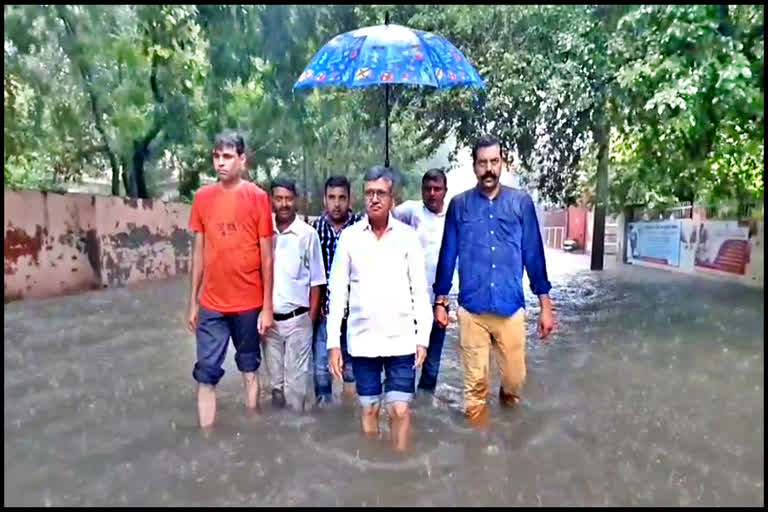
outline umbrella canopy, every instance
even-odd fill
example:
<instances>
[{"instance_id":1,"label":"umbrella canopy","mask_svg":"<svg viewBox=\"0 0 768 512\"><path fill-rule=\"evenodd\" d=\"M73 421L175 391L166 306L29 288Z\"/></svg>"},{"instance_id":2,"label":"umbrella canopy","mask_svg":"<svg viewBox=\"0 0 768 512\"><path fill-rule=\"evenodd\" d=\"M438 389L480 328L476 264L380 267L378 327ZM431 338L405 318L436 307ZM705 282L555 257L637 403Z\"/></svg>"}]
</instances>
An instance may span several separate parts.
<instances>
[{"instance_id":1,"label":"umbrella canopy","mask_svg":"<svg viewBox=\"0 0 768 512\"><path fill-rule=\"evenodd\" d=\"M457 48L442 36L394 24L386 24L362 28L338 35L323 46L315 55L294 85L294 89L300 88L337 85L351 88L385 84L407 84L445 88L464 85L485 88L484 82L475 69Z\"/></svg>"},{"instance_id":2,"label":"umbrella canopy","mask_svg":"<svg viewBox=\"0 0 768 512\"><path fill-rule=\"evenodd\" d=\"M386 24L361 28L338 35L325 44L313 57L294 85L294 89L313 87L337 86L356 88L385 85L386 121L385 144L385 165L389 167L389 87L394 84L402 84L440 88L463 86L485 88L485 83L475 69L459 50L442 36L394 24Z\"/></svg>"}]
</instances>

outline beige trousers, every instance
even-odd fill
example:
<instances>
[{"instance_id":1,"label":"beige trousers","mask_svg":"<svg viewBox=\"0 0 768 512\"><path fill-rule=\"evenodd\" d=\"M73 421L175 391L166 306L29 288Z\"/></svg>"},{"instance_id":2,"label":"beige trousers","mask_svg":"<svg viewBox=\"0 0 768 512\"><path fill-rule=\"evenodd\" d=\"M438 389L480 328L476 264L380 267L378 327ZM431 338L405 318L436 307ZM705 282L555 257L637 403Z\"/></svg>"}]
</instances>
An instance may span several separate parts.
<instances>
[{"instance_id":1,"label":"beige trousers","mask_svg":"<svg viewBox=\"0 0 768 512\"><path fill-rule=\"evenodd\" d=\"M503 392L502 402L515 402L518 398L526 376L525 347L526 324L524 311L520 310L514 316L504 317L492 314L474 314L460 307L458 313L460 332L459 346L463 371L465 414L470 417L477 415L485 408L489 391L490 350L493 346L501 372Z\"/></svg>"}]
</instances>

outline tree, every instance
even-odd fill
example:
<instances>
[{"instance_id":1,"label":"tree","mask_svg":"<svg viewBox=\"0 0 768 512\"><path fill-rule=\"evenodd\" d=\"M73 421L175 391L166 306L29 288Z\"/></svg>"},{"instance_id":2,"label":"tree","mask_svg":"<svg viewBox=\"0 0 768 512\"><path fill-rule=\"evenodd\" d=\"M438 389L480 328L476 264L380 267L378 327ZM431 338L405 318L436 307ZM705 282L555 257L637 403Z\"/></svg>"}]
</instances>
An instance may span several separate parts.
<instances>
[{"instance_id":1,"label":"tree","mask_svg":"<svg viewBox=\"0 0 768 512\"><path fill-rule=\"evenodd\" d=\"M760 200L763 194L763 101L764 96L763 27L763 6L670 5L666 6L646 6L632 12L623 19L612 49L618 61L617 74L621 104L619 112L623 121L618 127L616 152L622 169L613 186L615 197L638 203L673 203L679 201L703 201L709 203L730 199L746 202Z\"/></svg>"},{"instance_id":2,"label":"tree","mask_svg":"<svg viewBox=\"0 0 768 512\"><path fill-rule=\"evenodd\" d=\"M107 149L92 123L83 123L82 119L90 118L87 96L70 72L70 63L56 36L49 31L50 11L38 6L5 6L4 101L4 176L6 185L32 186L46 189L88 173L103 165L101 157Z\"/></svg>"},{"instance_id":3,"label":"tree","mask_svg":"<svg viewBox=\"0 0 768 512\"><path fill-rule=\"evenodd\" d=\"M588 198L601 212L606 191L613 210L632 203L662 204L693 200L711 202L733 199L747 205L763 196L763 6L416 6L276 5L262 6L5 6L4 157L6 182L44 187L92 174L111 173L113 194L120 194L120 181L129 195L147 197L172 167L179 175L181 196L191 198L205 172L211 174L210 141L223 127L236 128L246 135L253 178L263 184L282 172L300 179L311 198L331 172L358 178L367 167L382 162L384 147L384 95L381 88L293 93L293 83L319 47L338 33L383 22L387 10L392 22L445 35L467 56L487 82L487 90L393 87L391 97L392 161L403 170L406 189L415 195L421 170L412 168L417 159L431 154L453 133L461 145L470 145L479 134L489 131L500 137L520 176L546 203L566 205Z\"/></svg>"}]
</instances>

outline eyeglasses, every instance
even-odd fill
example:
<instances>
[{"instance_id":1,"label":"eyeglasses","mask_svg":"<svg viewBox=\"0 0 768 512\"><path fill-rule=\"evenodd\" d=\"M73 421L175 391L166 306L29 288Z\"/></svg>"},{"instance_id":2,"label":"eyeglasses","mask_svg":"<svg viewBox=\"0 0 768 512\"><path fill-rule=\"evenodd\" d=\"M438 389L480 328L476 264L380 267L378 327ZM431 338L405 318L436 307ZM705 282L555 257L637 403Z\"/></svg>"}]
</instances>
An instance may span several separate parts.
<instances>
[{"instance_id":1,"label":"eyeglasses","mask_svg":"<svg viewBox=\"0 0 768 512\"><path fill-rule=\"evenodd\" d=\"M390 196L390 192L386 191L378 190L365 190L364 194L367 200L372 200L376 197L381 199L385 199Z\"/></svg>"}]
</instances>

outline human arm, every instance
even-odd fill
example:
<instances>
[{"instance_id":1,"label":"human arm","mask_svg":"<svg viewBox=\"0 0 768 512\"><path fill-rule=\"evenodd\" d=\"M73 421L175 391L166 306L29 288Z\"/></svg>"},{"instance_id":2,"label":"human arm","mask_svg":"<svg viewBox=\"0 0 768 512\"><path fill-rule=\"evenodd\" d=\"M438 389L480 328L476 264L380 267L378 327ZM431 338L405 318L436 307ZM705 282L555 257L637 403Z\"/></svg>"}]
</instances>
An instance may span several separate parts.
<instances>
[{"instance_id":1,"label":"human arm","mask_svg":"<svg viewBox=\"0 0 768 512\"><path fill-rule=\"evenodd\" d=\"M406 256L408 273L410 281L411 298L413 306L417 340L415 367L420 367L425 358L433 322L433 313L428 291L428 284L425 271L425 257L423 249L415 233L408 233L409 245Z\"/></svg>"},{"instance_id":2,"label":"human arm","mask_svg":"<svg viewBox=\"0 0 768 512\"><path fill-rule=\"evenodd\" d=\"M522 239L522 258L524 267L529 278L531 291L539 298L540 306L540 314L538 326L538 334L541 340L547 339L554 329L554 320L552 302L549 293L551 286L547 274L544 248L534 205L530 196L526 193L521 201L523 230Z\"/></svg>"},{"instance_id":3,"label":"human arm","mask_svg":"<svg viewBox=\"0 0 768 512\"><path fill-rule=\"evenodd\" d=\"M347 230L341 234L333 260L328 285L330 296L329 311L327 319L327 349L329 353L329 365L332 374L338 378L342 379L342 361L340 343L341 326L349 294L350 274L350 256L348 248L349 239Z\"/></svg>"},{"instance_id":4,"label":"human arm","mask_svg":"<svg viewBox=\"0 0 768 512\"><path fill-rule=\"evenodd\" d=\"M200 200L196 194L190 211L189 228L194 234L192 242L192 252L190 278L190 285L188 298L187 321L187 328L194 333L197 325L199 314L199 294L203 276L204 262L204 225L202 216L200 210Z\"/></svg>"},{"instance_id":5,"label":"human arm","mask_svg":"<svg viewBox=\"0 0 768 512\"><path fill-rule=\"evenodd\" d=\"M313 325L317 324L321 308L322 290L326 282L325 270L321 252L319 238L317 232L313 230L310 235L309 252L310 290L310 309L309 313Z\"/></svg>"},{"instance_id":6,"label":"human arm","mask_svg":"<svg viewBox=\"0 0 768 512\"><path fill-rule=\"evenodd\" d=\"M447 211L443 234L436 271L436 278L433 286L433 290L435 294L436 302L446 301L451 290L458 250L458 223L456 211L456 197L450 201ZM449 320L446 308L440 305L434 306L434 318L437 323L444 327L448 326Z\"/></svg>"},{"instance_id":7,"label":"human arm","mask_svg":"<svg viewBox=\"0 0 768 512\"><path fill-rule=\"evenodd\" d=\"M274 323L273 312L274 257L273 246L274 229L269 199L265 192L258 196L257 203L258 229L260 256L261 260L262 298L262 309L258 319L258 333L263 336Z\"/></svg>"},{"instance_id":8,"label":"human arm","mask_svg":"<svg viewBox=\"0 0 768 512\"><path fill-rule=\"evenodd\" d=\"M196 329L199 312L199 305L198 298L203 275L204 253L204 234L201 232L196 232L193 241L192 256L190 278L190 284L188 305L187 326L190 331L194 333Z\"/></svg>"}]
</instances>

